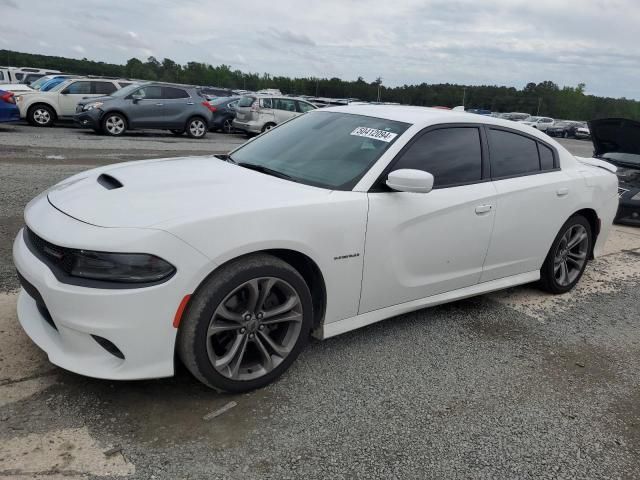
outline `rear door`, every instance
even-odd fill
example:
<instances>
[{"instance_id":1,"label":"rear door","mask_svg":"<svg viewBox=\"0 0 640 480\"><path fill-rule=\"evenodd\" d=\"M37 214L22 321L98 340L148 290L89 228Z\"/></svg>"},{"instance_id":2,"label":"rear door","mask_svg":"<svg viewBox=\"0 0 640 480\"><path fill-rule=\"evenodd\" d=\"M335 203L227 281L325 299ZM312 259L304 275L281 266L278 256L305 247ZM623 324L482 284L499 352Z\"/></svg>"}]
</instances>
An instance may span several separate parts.
<instances>
[{"instance_id":1,"label":"rear door","mask_svg":"<svg viewBox=\"0 0 640 480\"><path fill-rule=\"evenodd\" d=\"M575 194L571 188L571 180L559 167L558 154L553 148L537 138L512 130L500 127L487 127L487 135L489 142L492 181L497 193L497 205L494 231L483 270L481 282L539 270L550 247L561 226L573 212Z\"/></svg>"},{"instance_id":2,"label":"rear door","mask_svg":"<svg viewBox=\"0 0 640 480\"><path fill-rule=\"evenodd\" d=\"M163 105L161 117L157 119L157 125L167 128L182 128L186 125L187 117L195 111L196 99L190 97L189 93L184 88L170 87L162 87Z\"/></svg>"}]
</instances>

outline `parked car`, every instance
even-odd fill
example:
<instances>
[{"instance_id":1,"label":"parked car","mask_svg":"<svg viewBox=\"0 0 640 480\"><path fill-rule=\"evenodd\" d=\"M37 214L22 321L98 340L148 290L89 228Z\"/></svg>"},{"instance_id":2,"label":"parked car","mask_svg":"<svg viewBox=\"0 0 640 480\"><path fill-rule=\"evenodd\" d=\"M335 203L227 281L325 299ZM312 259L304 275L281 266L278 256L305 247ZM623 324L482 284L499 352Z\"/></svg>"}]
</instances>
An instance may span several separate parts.
<instances>
[{"instance_id":1,"label":"parked car","mask_svg":"<svg viewBox=\"0 0 640 480\"><path fill-rule=\"evenodd\" d=\"M551 126L553 126L554 122L553 118L546 117L532 116L520 122L523 124L528 125L541 131L545 131Z\"/></svg>"},{"instance_id":2,"label":"parked car","mask_svg":"<svg viewBox=\"0 0 640 480\"><path fill-rule=\"evenodd\" d=\"M576 139L587 139L591 137L590 129L589 129L588 125L585 125L580 127L576 128L574 135Z\"/></svg>"},{"instance_id":3,"label":"parked car","mask_svg":"<svg viewBox=\"0 0 640 480\"><path fill-rule=\"evenodd\" d=\"M61 71L50 69L45 69L26 67L0 67L0 84L5 84L22 83L28 80L32 81L44 75L59 74Z\"/></svg>"},{"instance_id":4,"label":"parked car","mask_svg":"<svg viewBox=\"0 0 640 480\"><path fill-rule=\"evenodd\" d=\"M200 87L200 92L206 96L212 98L210 99L221 97L229 97L234 96L233 91L230 89L214 87Z\"/></svg>"},{"instance_id":5,"label":"parked car","mask_svg":"<svg viewBox=\"0 0 640 480\"><path fill-rule=\"evenodd\" d=\"M27 204L24 216L26 224L13 243L13 258L23 287L17 302L18 319L27 334L46 352L53 363L77 373L105 379L137 379L173 376L176 354L197 379L218 390L241 392L265 386L286 371L307 343L311 331L322 340L405 312L539 280L543 289L556 294L570 291L581 277L589 259L601 255L618 205L615 167L595 158L579 161L555 140L527 126L483 116L412 107L352 105L310 111L243 145L227 155L154 160L104 166L69 177Z\"/></svg>"},{"instance_id":6,"label":"parked car","mask_svg":"<svg viewBox=\"0 0 640 480\"><path fill-rule=\"evenodd\" d=\"M508 113L504 113L500 114L500 118L518 122L521 121L525 120L531 116L530 114L517 112L512 112Z\"/></svg>"},{"instance_id":7,"label":"parked car","mask_svg":"<svg viewBox=\"0 0 640 480\"><path fill-rule=\"evenodd\" d=\"M315 105L301 99L268 95L252 95L242 97L236 107L236 116L233 122L233 127L249 134L258 134L271 129L277 125L292 118L317 108Z\"/></svg>"},{"instance_id":8,"label":"parked car","mask_svg":"<svg viewBox=\"0 0 640 480\"><path fill-rule=\"evenodd\" d=\"M614 222L633 226L640 226L640 122L628 119L616 118L608 118L589 121L589 127L594 148L594 156L613 164L617 167L619 205Z\"/></svg>"},{"instance_id":9,"label":"parked car","mask_svg":"<svg viewBox=\"0 0 640 480\"><path fill-rule=\"evenodd\" d=\"M17 104L20 109L21 116L34 126L47 127L51 126L59 119L72 119L76 111L76 105L85 98L99 97L111 94L121 88L117 80L95 79L80 78L67 80L45 92L40 91L17 96Z\"/></svg>"},{"instance_id":10,"label":"parked car","mask_svg":"<svg viewBox=\"0 0 640 480\"><path fill-rule=\"evenodd\" d=\"M34 90L45 92L50 90L57 85L69 79L74 78L80 78L77 76L63 74L65 75L47 75L40 78L33 82L29 86Z\"/></svg>"},{"instance_id":11,"label":"parked car","mask_svg":"<svg viewBox=\"0 0 640 480\"><path fill-rule=\"evenodd\" d=\"M20 93L25 93L34 92L34 90L29 86L25 84L0 84L0 89L4 90L5 91L10 91L17 94Z\"/></svg>"},{"instance_id":12,"label":"parked car","mask_svg":"<svg viewBox=\"0 0 640 480\"><path fill-rule=\"evenodd\" d=\"M0 123L20 121L19 109L16 105L15 98L15 94L11 92L0 90Z\"/></svg>"},{"instance_id":13,"label":"parked car","mask_svg":"<svg viewBox=\"0 0 640 480\"><path fill-rule=\"evenodd\" d=\"M235 117L235 109L239 102L241 97L221 97L209 101L213 113L213 117L210 126L210 130L219 130L225 133L232 133L234 129L233 126L233 121Z\"/></svg>"},{"instance_id":14,"label":"parked car","mask_svg":"<svg viewBox=\"0 0 640 480\"><path fill-rule=\"evenodd\" d=\"M271 95L282 96L282 94L280 90L278 89L263 89L256 92L259 95Z\"/></svg>"},{"instance_id":15,"label":"parked car","mask_svg":"<svg viewBox=\"0 0 640 480\"><path fill-rule=\"evenodd\" d=\"M74 124L84 128L91 128L96 132L114 136L121 136L128 130L139 128L171 130L174 134L181 135L185 133L192 138L203 138L211 126L213 108L196 87L157 83L132 84L108 96L79 102L74 117Z\"/></svg>"},{"instance_id":16,"label":"parked car","mask_svg":"<svg viewBox=\"0 0 640 480\"><path fill-rule=\"evenodd\" d=\"M551 136L555 137L559 137L568 138L575 137L575 133L577 128L586 126L585 122L571 121L556 121L553 126L547 128L546 133Z\"/></svg>"}]
</instances>

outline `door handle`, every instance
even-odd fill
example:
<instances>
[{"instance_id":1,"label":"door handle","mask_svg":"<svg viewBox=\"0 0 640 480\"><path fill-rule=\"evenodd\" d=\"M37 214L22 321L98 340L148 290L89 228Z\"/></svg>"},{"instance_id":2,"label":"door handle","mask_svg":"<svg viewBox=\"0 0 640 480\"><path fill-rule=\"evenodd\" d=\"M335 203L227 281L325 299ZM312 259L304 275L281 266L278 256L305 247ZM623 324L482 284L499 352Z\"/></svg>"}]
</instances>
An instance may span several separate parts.
<instances>
[{"instance_id":1,"label":"door handle","mask_svg":"<svg viewBox=\"0 0 640 480\"><path fill-rule=\"evenodd\" d=\"M194 105L194 102L187 102L187 105Z\"/></svg>"},{"instance_id":2,"label":"door handle","mask_svg":"<svg viewBox=\"0 0 640 480\"><path fill-rule=\"evenodd\" d=\"M163 106L163 104L161 103L157 103L154 105L159 106Z\"/></svg>"},{"instance_id":3,"label":"door handle","mask_svg":"<svg viewBox=\"0 0 640 480\"><path fill-rule=\"evenodd\" d=\"M557 196L560 197L565 196L569 193L569 189L566 187L562 187L564 188L559 188L556 192Z\"/></svg>"},{"instance_id":4,"label":"door handle","mask_svg":"<svg viewBox=\"0 0 640 480\"><path fill-rule=\"evenodd\" d=\"M481 205L476 207L475 210L476 214L480 215L483 214L490 212L492 209L492 205L490 204L484 204L486 205Z\"/></svg>"}]
</instances>

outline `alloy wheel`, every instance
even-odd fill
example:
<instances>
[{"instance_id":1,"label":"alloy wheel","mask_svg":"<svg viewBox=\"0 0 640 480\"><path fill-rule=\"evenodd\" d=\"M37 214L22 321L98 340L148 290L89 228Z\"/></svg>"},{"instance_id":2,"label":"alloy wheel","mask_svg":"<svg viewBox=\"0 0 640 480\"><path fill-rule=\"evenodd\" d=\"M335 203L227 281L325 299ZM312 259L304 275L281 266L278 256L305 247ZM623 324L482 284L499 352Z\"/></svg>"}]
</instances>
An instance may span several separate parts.
<instances>
[{"instance_id":1,"label":"alloy wheel","mask_svg":"<svg viewBox=\"0 0 640 480\"><path fill-rule=\"evenodd\" d=\"M294 348L299 337L302 326L303 314L301 299L295 289L286 281L273 277L260 277L245 282L229 293L217 307L210 321L207 332L207 353L211 364L219 374L233 380L252 380L264 376L284 361Z\"/></svg>"},{"instance_id":2,"label":"alloy wheel","mask_svg":"<svg viewBox=\"0 0 640 480\"><path fill-rule=\"evenodd\" d=\"M199 120L195 120L190 123L189 128L190 133L194 137L200 137L204 135L206 131L206 127L203 121Z\"/></svg>"},{"instance_id":3,"label":"alloy wheel","mask_svg":"<svg viewBox=\"0 0 640 480\"><path fill-rule=\"evenodd\" d=\"M51 119L51 115L49 111L43 108L38 108L33 112L33 117L34 121L40 125L45 125L49 123Z\"/></svg>"},{"instance_id":4,"label":"alloy wheel","mask_svg":"<svg viewBox=\"0 0 640 480\"><path fill-rule=\"evenodd\" d=\"M125 123L123 119L118 116L114 115L107 118L105 122L105 128L109 134L114 135L118 135L122 133L125 129Z\"/></svg>"},{"instance_id":5,"label":"alloy wheel","mask_svg":"<svg viewBox=\"0 0 640 480\"><path fill-rule=\"evenodd\" d=\"M587 260L587 253L589 245L589 238L586 228L582 225L578 224L574 224L567 229L557 246L554 258L554 277L559 286L567 286L574 282L582 271Z\"/></svg>"}]
</instances>

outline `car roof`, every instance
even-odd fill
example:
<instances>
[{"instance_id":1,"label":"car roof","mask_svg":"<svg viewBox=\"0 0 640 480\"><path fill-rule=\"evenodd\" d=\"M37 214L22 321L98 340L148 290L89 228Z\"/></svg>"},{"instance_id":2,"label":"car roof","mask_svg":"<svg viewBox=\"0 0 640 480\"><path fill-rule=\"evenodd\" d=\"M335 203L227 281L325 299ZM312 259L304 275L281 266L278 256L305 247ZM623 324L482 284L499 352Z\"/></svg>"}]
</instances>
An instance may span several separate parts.
<instances>
[{"instance_id":1,"label":"car roof","mask_svg":"<svg viewBox=\"0 0 640 480\"><path fill-rule=\"evenodd\" d=\"M519 123L504 119L479 115L460 111L448 110L426 107L395 105L356 104L354 105L329 107L321 109L321 111L338 112L369 116L424 126L441 123L473 123L494 125L519 130L530 133L529 128L525 128Z\"/></svg>"}]
</instances>

